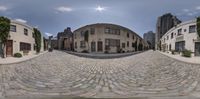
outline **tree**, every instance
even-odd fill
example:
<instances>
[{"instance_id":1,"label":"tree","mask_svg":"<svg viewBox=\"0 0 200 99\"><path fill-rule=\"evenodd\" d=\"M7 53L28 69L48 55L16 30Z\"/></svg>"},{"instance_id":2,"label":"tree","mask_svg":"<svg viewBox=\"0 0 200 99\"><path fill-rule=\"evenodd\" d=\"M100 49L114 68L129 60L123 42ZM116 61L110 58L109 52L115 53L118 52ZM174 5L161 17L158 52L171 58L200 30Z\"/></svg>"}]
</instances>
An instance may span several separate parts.
<instances>
[{"instance_id":1,"label":"tree","mask_svg":"<svg viewBox=\"0 0 200 99\"><path fill-rule=\"evenodd\" d=\"M89 50L89 41L88 43L89 39L89 31L87 31L89 30L85 31L84 36L84 41L87 42L88 48L88 52Z\"/></svg>"},{"instance_id":2,"label":"tree","mask_svg":"<svg viewBox=\"0 0 200 99\"><path fill-rule=\"evenodd\" d=\"M196 21L197 25L197 31L199 38L200 36L200 16L196 18L198 19L196 20L197 22Z\"/></svg>"},{"instance_id":3,"label":"tree","mask_svg":"<svg viewBox=\"0 0 200 99\"><path fill-rule=\"evenodd\" d=\"M36 52L39 53L41 48L41 33L38 29L34 28L34 33L35 41L36 47L35 45L36 49Z\"/></svg>"},{"instance_id":4,"label":"tree","mask_svg":"<svg viewBox=\"0 0 200 99\"><path fill-rule=\"evenodd\" d=\"M7 40L9 36L10 26L10 19L9 19L5 17L1 16L0 19L0 42L2 46L0 47L2 51L2 57L5 58L5 51L6 53L5 49Z\"/></svg>"}]
</instances>

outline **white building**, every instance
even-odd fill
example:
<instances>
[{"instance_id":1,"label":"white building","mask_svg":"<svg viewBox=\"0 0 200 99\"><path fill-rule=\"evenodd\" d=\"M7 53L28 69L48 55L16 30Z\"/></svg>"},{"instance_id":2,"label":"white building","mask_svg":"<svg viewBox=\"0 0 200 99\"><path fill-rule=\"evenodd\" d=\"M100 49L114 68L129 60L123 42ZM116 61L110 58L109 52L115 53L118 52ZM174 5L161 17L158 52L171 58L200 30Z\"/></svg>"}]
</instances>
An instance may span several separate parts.
<instances>
[{"instance_id":1,"label":"white building","mask_svg":"<svg viewBox=\"0 0 200 99\"><path fill-rule=\"evenodd\" d=\"M22 23L17 21L11 20L11 23L9 36L8 40L6 44L6 53L5 53L8 58L8 56L12 56L16 53L21 53L23 55L27 55L34 54L36 53L35 44L35 39L33 34L34 30L33 32L33 27L30 26L24 23ZM43 41L43 37L41 37L41 51L45 51L43 50L44 46Z\"/></svg>"},{"instance_id":2,"label":"white building","mask_svg":"<svg viewBox=\"0 0 200 99\"><path fill-rule=\"evenodd\" d=\"M170 51L174 50L177 51L181 51L185 49L190 50L192 51L194 56L200 56L200 39L197 33L197 31L196 20L192 20L190 21L184 22L176 26L171 29L164 35L163 36L161 39L161 43L162 51Z\"/></svg>"}]
</instances>

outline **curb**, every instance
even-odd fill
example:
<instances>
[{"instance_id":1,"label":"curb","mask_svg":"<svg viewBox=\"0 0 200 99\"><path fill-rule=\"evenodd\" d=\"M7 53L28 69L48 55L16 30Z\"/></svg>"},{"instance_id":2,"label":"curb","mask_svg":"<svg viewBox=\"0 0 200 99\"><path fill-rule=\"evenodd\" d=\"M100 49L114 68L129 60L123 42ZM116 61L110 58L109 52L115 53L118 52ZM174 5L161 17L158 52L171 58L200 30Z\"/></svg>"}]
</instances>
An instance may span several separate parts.
<instances>
[{"instance_id":1,"label":"curb","mask_svg":"<svg viewBox=\"0 0 200 99\"><path fill-rule=\"evenodd\" d=\"M80 53L76 52L66 51L62 50L62 51L67 53L73 55L80 57L88 58L97 59L111 59L125 57L138 54L146 51L141 51L128 53L120 54L116 55L118 54L109 54L111 55L107 54L96 54L84 53Z\"/></svg>"},{"instance_id":2,"label":"curb","mask_svg":"<svg viewBox=\"0 0 200 99\"><path fill-rule=\"evenodd\" d=\"M45 52L41 53L40 54L35 56L28 59L22 60L23 61L18 61L10 63L0 63L0 67L2 65L7 65L16 64L30 60L31 60L40 56L47 53L49 51L43 51Z\"/></svg>"},{"instance_id":3,"label":"curb","mask_svg":"<svg viewBox=\"0 0 200 99\"><path fill-rule=\"evenodd\" d=\"M167 57L171 58L177 61L182 62L189 64L200 65L200 63L196 63L188 62L182 60L176 59L178 58L171 57L162 53L163 52L157 51L158 52L163 55Z\"/></svg>"}]
</instances>

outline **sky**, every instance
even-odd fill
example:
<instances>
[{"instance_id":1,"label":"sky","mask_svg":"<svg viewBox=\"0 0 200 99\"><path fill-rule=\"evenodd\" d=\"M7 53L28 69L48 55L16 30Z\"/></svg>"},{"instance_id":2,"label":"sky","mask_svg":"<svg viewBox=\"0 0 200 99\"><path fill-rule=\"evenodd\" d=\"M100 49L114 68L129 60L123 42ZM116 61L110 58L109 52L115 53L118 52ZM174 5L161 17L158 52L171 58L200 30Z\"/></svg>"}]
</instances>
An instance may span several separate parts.
<instances>
[{"instance_id":1,"label":"sky","mask_svg":"<svg viewBox=\"0 0 200 99\"><path fill-rule=\"evenodd\" d=\"M142 37L145 32L151 31L155 32L156 28L156 22L158 17L166 13L171 13L177 16L180 20L185 21L195 19L195 17L200 16L200 0L0 0L0 16L5 16L13 20L16 20L38 28L43 34L45 37L45 34L51 34L55 35L59 32L63 31L66 27L71 27L72 31L73 31L81 27L89 24L98 23L110 23L120 25L128 28L132 30L138 34Z\"/></svg>"}]
</instances>

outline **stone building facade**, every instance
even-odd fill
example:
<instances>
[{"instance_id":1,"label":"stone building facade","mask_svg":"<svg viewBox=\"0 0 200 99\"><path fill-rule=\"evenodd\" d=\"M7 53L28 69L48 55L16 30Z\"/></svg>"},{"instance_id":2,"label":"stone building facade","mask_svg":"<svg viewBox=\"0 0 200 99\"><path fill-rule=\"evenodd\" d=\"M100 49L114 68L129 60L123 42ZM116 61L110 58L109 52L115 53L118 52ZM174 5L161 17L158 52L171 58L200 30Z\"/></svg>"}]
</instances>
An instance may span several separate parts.
<instances>
[{"instance_id":1,"label":"stone building facade","mask_svg":"<svg viewBox=\"0 0 200 99\"><path fill-rule=\"evenodd\" d=\"M149 48L154 49L155 49L155 33L152 32L154 31L150 31L146 33L144 33L143 38L149 45Z\"/></svg>"},{"instance_id":2,"label":"stone building facade","mask_svg":"<svg viewBox=\"0 0 200 99\"><path fill-rule=\"evenodd\" d=\"M73 50L73 34L70 27L68 27L68 28L63 31L64 32L60 32L57 34L57 38L58 42L57 40L58 45L58 49L61 50Z\"/></svg>"},{"instance_id":3,"label":"stone building facade","mask_svg":"<svg viewBox=\"0 0 200 99\"><path fill-rule=\"evenodd\" d=\"M197 31L196 20L192 20L190 21L184 22L174 27L167 32L161 39L161 47L162 51L169 52L173 50L181 52L182 51L186 49L191 51L193 52L193 56L200 56L200 39L197 33Z\"/></svg>"},{"instance_id":4,"label":"stone building facade","mask_svg":"<svg viewBox=\"0 0 200 99\"><path fill-rule=\"evenodd\" d=\"M125 52L129 52L141 50L144 50L147 46L143 39L138 35L136 33L129 29L118 25L103 23L99 23L95 24L87 25L78 29L73 32L74 44L74 50L78 52L81 52L87 50L88 52L99 53L115 53L120 51ZM88 33L88 41L85 40L85 36L86 30Z\"/></svg>"},{"instance_id":5,"label":"stone building facade","mask_svg":"<svg viewBox=\"0 0 200 99\"><path fill-rule=\"evenodd\" d=\"M177 17L172 15L171 13L168 13L163 15L159 17L158 16L156 27L156 42L155 46L157 50L160 50L160 46L161 48L160 44L160 40L163 35L169 30L173 27L179 24L180 23L182 22L177 18Z\"/></svg>"}]
</instances>

